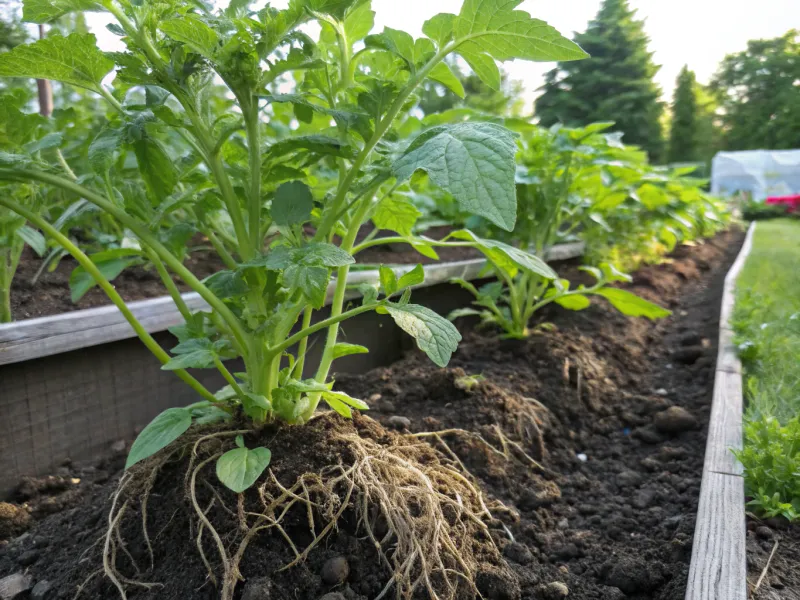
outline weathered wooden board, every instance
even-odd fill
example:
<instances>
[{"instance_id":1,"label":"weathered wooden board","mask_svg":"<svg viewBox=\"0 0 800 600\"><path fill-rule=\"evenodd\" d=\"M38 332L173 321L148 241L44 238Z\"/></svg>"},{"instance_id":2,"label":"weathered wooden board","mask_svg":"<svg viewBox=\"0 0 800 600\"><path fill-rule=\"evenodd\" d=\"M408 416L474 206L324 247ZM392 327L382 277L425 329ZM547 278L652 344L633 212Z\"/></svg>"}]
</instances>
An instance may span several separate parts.
<instances>
[{"instance_id":1,"label":"weathered wooden board","mask_svg":"<svg viewBox=\"0 0 800 600\"><path fill-rule=\"evenodd\" d=\"M755 224L752 224L737 259L726 276L721 307L719 345L712 405L695 530L691 563L685 598L689 600L745 600L747 596L746 537L744 486L741 467L731 451L742 447L742 422L743 400L741 364L736 354L730 322L735 304L735 287L737 278L751 250Z\"/></svg>"},{"instance_id":2,"label":"weathered wooden board","mask_svg":"<svg viewBox=\"0 0 800 600\"><path fill-rule=\"evenodd\" d=\"M10 364L135 337L136 334L115 306L112 305L0 325L0 365ZM132 302L127 305L149 333L162 331L183 321L171 298L167 296L154 299ZM417 287L425 287L445 282L454 277L460 277L468 280L477 278L486 263L482 258L463 261L425 265L425 282ZM547 253L547 260L565 260L583 255L584 243L572 243L556 246ZM377 270L353 272L347 282L354 287L348 293L348 298L359 296L355 286L365 283L378 283ZM207 309L207 304L195 293L187 293L182 296L191 310ZM415 265L394 266L398 276L412 269ZM333 282L328 290L328 303L332 299L334 288Z\"/></svg>"}]
</instances>

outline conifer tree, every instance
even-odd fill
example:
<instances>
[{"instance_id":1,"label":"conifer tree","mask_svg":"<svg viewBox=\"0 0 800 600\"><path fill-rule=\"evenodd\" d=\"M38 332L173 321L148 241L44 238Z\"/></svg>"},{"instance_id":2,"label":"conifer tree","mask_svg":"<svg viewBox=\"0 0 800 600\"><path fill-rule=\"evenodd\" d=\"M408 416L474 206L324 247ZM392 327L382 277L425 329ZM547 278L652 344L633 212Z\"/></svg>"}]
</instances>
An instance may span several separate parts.
<instances>
[{"instance_id":1,"label":"conifer tree","mask_svg":"<svg viewBox=\"0 0 800 600\"><path fill-rule=\"evenodd\" d=\"M661 67L654 64L648 45L649 40L644 31L644 22L638 19L626 0L605 0L595 19L591 21L586 32L576 35L575 40L592 58L583 61L559 63L556 69L548 73L542 95L536 100L536 111L541 123L546 126L559 122L572 126L584 126L595 121L615 121L615 129L624 132L625 143L639 145L650 154L651 161L662 160L664 142L660 122L663 106L659 99L661 91L652 79Z\"/></svg>"},{"instance_id":2,"label":"conifer tree","mask_svg":"<svg viewBox=\"0 0 800 600\"><path fill-rule=\"evenodd\" d=\"M696 94L696 76L685 64L678 77L672 107L672 115L667 162L693 162L699 159L698 152L699 135L698 128L698 110Z\"/></svg>"}]
</instances>

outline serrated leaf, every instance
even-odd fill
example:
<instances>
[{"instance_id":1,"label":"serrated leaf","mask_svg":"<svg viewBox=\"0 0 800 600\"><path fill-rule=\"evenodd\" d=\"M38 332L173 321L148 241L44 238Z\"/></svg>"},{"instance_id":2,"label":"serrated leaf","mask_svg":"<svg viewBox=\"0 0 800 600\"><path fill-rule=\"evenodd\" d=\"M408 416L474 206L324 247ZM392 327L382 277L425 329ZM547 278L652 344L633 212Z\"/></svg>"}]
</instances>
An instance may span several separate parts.
<instances>
[{"instance_id":1,"label":"serrated leaf","mask_svg":"<svg viewBox=\"0 0 800 600\"><path fill-rule=\"evenodd\" d=\"M371 8L371 3L368 1L363 1L354 7L349 8L344 20L344 30L348 40L351 44L354 42L362 39L369 34L374 26L374 19L375 13Z\"/></svg>"},{"instance_id":2,"label":"serrated leaf","mask_svg":"<svg viewBox=\"0 0 800 600\"><path fill-rule=\"evenodd\" d=\"M63 134L59 132L54 132L46 135L39 139L25 145L25 149L29 154L33 154L39 151L60 146L63 140Z\"/></svg>"},{"instance_id":3,"label":"serrated leaf","mask_svg":"<svg viewBox=\"0 0 800 600\"><path fill-rule=\"evenodd\" d=\"M480 79L484 83L493 90L499 91L501 87L501 83L502 79L500 71L494 59L485 53L462 50L460 53L470 67Z\"/></svg>"},{"instance_id":4,"label":"serrated leaf","mask_svg":"<svg viewBox=\"0 0 800 600\"><path fill-rule=\"evenodd\" d=\"M312 153L337 156L348 158L352 157L352 152L351 147L334 138L322 135L309 135L288 138L274 143L269 147L268 156L273 159L288 154L292 154L298 150L306 150Z\"/></svg>"},{"instance_id":5,"label":"serrated leaf","mask_svg":"<svg viewBox=\"0 0 800 600\"><path fill-rule=\"evenodd\" d=\"M162 365L161 369L167 371L195 368L202 369L214 367L214 359L218 356L210 349L200 349L194 351L181 354L171 358L168 362Z\"/></svg>"},{"instance_id":6,"label":"serrated leaf","mask_svg":"<svg viewBox=\"0 0 800 600\"><path fill-rule=\"evenodd\" d=\"M515 157L516 151L515 134L496 124L481 122L468 122L431 128L419 135L393 163L392 168L399 181L408 180L416 170L423 170L428 173L432 181L453 195L461 208L475 215L482 216L508 231L512 231L516 220L516 190L514 179L516 170Z\"/></svg>"},{"instance_id":7,"label":"serrated leaf","mask_svg":"<svg viewBox=\"0 0 800 600\"><path fill-rule=\"evenodd\" d=\"M171 194L177 182L177 173L172 160L168 155L160 141L146 135L140 139L134 141L133 146L140 172L149 190L157 200L161 201Z\"/></svg>"},{"instance_id":8,"label":"serrated leaf","mask_svg":"<svg viewBox=\"0 0 800 600\"><path fill-rule=\"evenodd\" d=\"M23 0L23 21L35 23L48 23L66 14L73 12L86 12L104 10L101 4L92 0Z\"/></svg>"},{"instance_id":9,"label":"serrated leaf","mask_svg":"<svg viewBox=\"0 0 800 600\"><path fill-rule=\"evenodd\" d=\"M324 304L326 296L330 273L327 267L318 266L290 265L284 272L284 282L287 287L300 289L311 305L315 308L321 308Z\"/></svg>"},{"instance_id":10,"label":"serrated leaf","mask_svg":"<svg viewBox=\"0 0 800 600\"><path fill-rule=\"evenodd\" d=\"M93 170L99 174L105 174L111 167L116 159L116 155L122 143L122 131L115 129L110 129L106 128L101 131L88 147L88 156L90 164Z\"/></svg>"},{"instance_id":11,"label":"serrated leaf","mask_svg":"<svg viewBox=\"0 0 800 600\"><path fill-rule=\"evenodd\" d=\"M369 410L369 406L362 400L354 398L343 392L327 390L322 392L322 396L329 404L333 401L337 401L360 410Z\"/></svg>"},{"instance_id":12,"label":"serrated leaf","mask_svg":"<svg viewBox=\"0 0 800 600\"><path fill-rule=\"evenodd\" d=\"M368 36L365 40L366 47L383 49L391 52L405 61L410 68L414 69L415 61L414 40L411 35L403 31L393 29L389 27L384 27L383 33Z\"/></svg>"},{"instance_id":13,"label":"serrated leaf","mask_svg":"<svg viewBox=\"0 0 800 600\"><path fill-rule=\"evenodd\" d=\"M224 270L215 273L202 281L216 297L222 299L241 296L248 292L249 288L241 273L237 271Z\"/></svg>"},{"instance_id":14,"label":"serrated leaf","mask_svg":"<svg viewBox=\"0 0 800 600\"><path fill-rule=\"evenodd\" d=\"M365 354L369 352L369 349L363 346L342 342L335 344L333 351L333 358L335 359L356 354Z\"/></svg>"},{"instance_id":15,"label":"serrated leaf","mask_svg":"<svg viewBox=\"0 0 800 600\"><path fill-rule=\"evenodd\" d=\"M88 256L108 282L114 280L124 269L140 260L140 251L128 248L119 248L96 253ZM71 273L69 282L72 303L77 303L96 283L93 277L79 265Z\"/></svg>"},{"instance_id":16,"label":"serrated leaf","mask_svg":"<svg viewBox=\"0 0 800 600\"><path fill-rule=\"evenodd\" d=\"M230 450L221 456L216 462L216 474L220 481L227 487L236 493L242 493L255 483L270 463L271 459L271 451L263 447L251 449L242 447Z\"/></svg>"},{"instance_id":17,"label":"serrated leaf","mask_svg":"<svg viewBox=\"0 0 800 600\"><path fill-rule=\"evenodd\" d=\"M92 90L98 90L102 80L114 67L114 62L103 54L96 46L96 37L92 34L73 33L66 37L58 35L48 37L29 44L20 45L7 52L0 54L0 76L55 80Z\"/></svg>"},{"instance_id":18,"label":"serrated leaf","mask_svg":"<svg viewBox=\"0 0 800 600\"><path fill-rule=\"evenodd\" d=\"M501 62L517 58L532 61L563 61L583 59L588 56L578 45L564 37L555 29L543 21L532 18L527 12L514 10L523 0L465 0L455 24L454 37L458 52L479 53L485 52Z\"/></svg>"},{"instance_id":19,"label":"serrated leaf","mask_svg":"<svg viewBox=\"0 0 800 600\"><path fill-rule=\"evenodd\" d=\"M47 252L47 246L46 241L41 232L27 225L24 225L16 230L15 234L23 240L27 244L41 257Z\"/></svg>"},{"instance_id":20,"label":"serrated leaf","mask_svg":"<svg viewBox=\"0 0 800 600\"><path fill-rule=\"evenodd\" d=\"M291 181L280 185L277 189L271 207L271 215L276 225L283 226L297 225L307 222L310 218L313 207L313 197L310 189L305 183L298 181Z\"/></svg>"},{"instance_id":21,"label":"serrated leaf","mask_svg":"<svg viewBox=\"0 0 800 600\"><path fill-rule=\"evenodd\" d=\"M595 293L604 297L618 310L622 313L628 316L639 317L645 317L652 320L669 316L673 313L662 307L648 301L628 291L616 288L601 288Z\"/></svg>"},{"instance_id":22,"label":"serrated leaf","mask_svg":"<svg viewBox=\"0 0 800 600\"><path fill-rule=\"evenodd\" d=\"M190 428L192 421L191 412L185 408L170 408L161 413L143 429L134 442L128 456L125 467L127 469L139 462L151 456L174 441Z\"/></svg>"},{"instance_id":23,"label":"serrated leaf","mask_svg":"<svg viewBox=\"0 0 800 600\"><path fill-rule=\"evenodd\" d=\"M519 269L536 274L551 280L557 279L557 274L539 257L523 250L498 241L481 238L468 230L459 230L450 235L455 238L473 242L475 247L483 253L491 262L504 271L513 278Z\"/></svg>"},{"instance_id":24,"label":"serrated leaf","mask_svg":"<svg viewBox=\"0 0 800 600\"><path fill-rule=\"evenodd\" d=\"M354 127L360 124L364 124L368 123L369 117L366 113L361 112L354 109L350 110L345 110L340 108L332 109L318 103L311 102L309 98L314 98L313 96L294 94L275 94L264 97L270 102L291 103L295 106L295 114L298 106L302 106L315 112L326 115L332 118L341 126L347 128ZM306 136L310 138L320 138L323 136Z\"/></svg>"},{"instance_id":25,"label":"serrated leaf","mask_svg":"<svg viewBox=\"0 0 800 600\"><path fill-rule=\"evenodd\" d=\"M411 236L414 225L418 219L423 214L410 202L403 198L395 196L387 196L379 202L372 217L372 221L378 229L385 229L397 232L403 236Z\"/></svg>"},{"instance_id":26,"label":"serrated leaf","mask_svg":"<svg viewBox=\"0 0 800 600\"><path fill-rule=\"evenodd\" d=\"M465 91L461 82L452 71L448 64L440 62L429 73L428 77L440 83L462 99L465 97Z\"/></svg>"},{"instance_id":27,"label":"serrated leaf","mask_svg":"<svg viewBox=\"0 0 800 600\"><path fill-rule=\"evenodd\" d=\"M323 266L333 268L344 266L355 263L355 259L346 251L332 244L313 242L299 248L292 249L292 260L308 266Z\"/></svg>"},{"instance_id":28,"label":"serrated leaf","mask_svg":"<svg viewBox=\"0 0 800 600\"><path fill-rule=\"evenodd\" d=\"M412 304L401 305L388 302L386 309L398 326L415 339L419 348L428 355L435 364L441 367L445 367L456 350L461 339L461 335L451 322L427 308L420 305Z\"/></svg>"},{"instance_id":29,"label":"serrated leaf","mask_svg":"<svg viewBox=\"0 0 800 600\"><path fill-rule=\"evenodd\" d=\"M429 38L436 42L439 47L441 47L451 40L455 29L455 23L458 17L456 15L448 13L439 13L424 23L422 29L423 33Z\"/></svg>"},{"instance_id":30,"label":"serrated leaf","mask_svg":"<svg viewBox=\"0 0 800 600\"><path fill-rule=\"evenodd\" d=\"M208 58L212 58L219 44L219 35L208 25L193 15L187 15L177 19L172 19L159 23L159 29L169 37L185 44L194 51Z\"/></svg>"},{"instance_id":31,"label":"serrated leaf","mask_svg":"<svg viewBox=\"0 0 800 600\"><path fill-rule=\"evenodd\" d=\"M310 9L314 11L334 16L338 18L343 18L346 12L350 7L364 1L362 0L305 0L305 2Z\"/></svg>"},{"instance_id":32,"label":"serrated leaf","mask_svg":"<svg viewBox=\"0 0 800 600\"><path fill-rule=\"evenodd\" d=\"M381 287L385 296L390 296L396 292L398 288L396 275L391 268L380 264L379 271L379 278Z\"/></svg>"},{"instance_id":33,"label":"serrated leaf","mask_svg":"<svg viewBox=\"0 0 800 600\"><path fill-rule=\"evenodd\" d=\"M402 275L397 282L397 286L400 290L423 283L425 275L422 265L418 264L410 271Z\"/></svg>"}]
</instances>

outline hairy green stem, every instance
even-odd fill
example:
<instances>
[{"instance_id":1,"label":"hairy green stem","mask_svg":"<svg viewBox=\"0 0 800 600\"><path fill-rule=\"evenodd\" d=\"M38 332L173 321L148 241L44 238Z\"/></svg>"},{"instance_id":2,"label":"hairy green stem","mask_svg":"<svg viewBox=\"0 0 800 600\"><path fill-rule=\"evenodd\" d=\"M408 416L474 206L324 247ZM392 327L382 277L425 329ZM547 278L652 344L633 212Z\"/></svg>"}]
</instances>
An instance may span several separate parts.
<instances>
[{"instance_id":1,"label":"hairy green stem","mask_svg":"<svg viewBox=\"0 0 800 600\"><path fill-rule=\"evenodd\" d=\"M238 266L232 255L230 254L214 232L209 229L204 229L200 231L206 236L213 247L222 260L229 269L235 270Z\"/></svg>"},{"instance_id":2,"label":"hairy green stem","mask_svg":"<svg viewBox=\"0 0 800 600\"><path fill-rule=\"evenodd\" d=\"M297 353L297 360L294 371L294 377L298 379L302 379L308 343L308 336L304 336L300 341ZM302 324L301 327L301 332L304 331L310 327L313 310L312 306L307 306L304 311Z\"/></svg>"},{"instance_id":3,"label":"hairy green stem","mask_svg":"<svg viewBox=\"0 0 800 600\"><path fill-rule=\"evenodd\" d=\"M92 191L80 185L51 174L31 169L0 168L0 179L25 182L33 180L55 186L78 195L110 214L133 232L145 244L151 247L164 262L218 312L228 325L232 334L243 347L247 347L248 335L239 320L224 303L220 300L156 239L148 229L112 202Z\"/></svg>"},{"instance_id":4,"label":"hairy green stem","mask_svg":"<svg viewBox=\"0 0 800 600\"><path fill-rule=\"evenodd\" d=\"M153 250L149 248L144 248L148 258L154 265L159 275L182 316L187 322L191 319L192 314L182 297L178 288L165 266L163 262Z\"/></svg>"},{"instance_id":5,"label":"hairy green stem","mask_svg":"<svg viewBox=\"0 0 800 600\"><path fill-rule=\"evenodd\" d=\"M6 323L11 322L12 316L10 302L10 290L12 278L10 259L10 255L7 256L8 250L4 249L0 254L0 323Z\"/></svg>"},{"instance_id":6,"label":"hairy green stem","mask_svg":"<svg viewBox=\"0 0 800 600\"><path fill-rule=\"evenodd\" d=\"M231 387L240 398L244 398L244 393L238 383L230 372L219 358L220 357L214 357L214 363L216 367Z\"/></svg>"},{"instance_id":7,"label":"hairy green stem","mask_svg":"<svg viewBox=\"0 0 800 600\"><path fill-rule=\"evenodd\" d=\"M110 282L106 279L92 260L65 236L38 215L12 201L0 197L0 204L19 214L35 225L69 252L84 270L92 276L98 286L102 288L112 302L119 310L145 345L163 365L170 361L170 356L161 347L158 343L144 328L136 318ZM187 372L181 369L173 372L206 400L216 403L216 398L198 381Z\"/></svg>"},{"instance_id":8,"label":"hairy green stem","mask_svg":"<svg viewBox=\"0 0 800 600\"><path fill-rule=\"evenodd\" d=\"M260 227L261 213L261 157L258 97L251 97L252 109L244 113L249 159L249 165L251 182L249 194L249 223L250 245L256 253L260 250L261 240L261 231Z\"/></svg>"}]
</instances>

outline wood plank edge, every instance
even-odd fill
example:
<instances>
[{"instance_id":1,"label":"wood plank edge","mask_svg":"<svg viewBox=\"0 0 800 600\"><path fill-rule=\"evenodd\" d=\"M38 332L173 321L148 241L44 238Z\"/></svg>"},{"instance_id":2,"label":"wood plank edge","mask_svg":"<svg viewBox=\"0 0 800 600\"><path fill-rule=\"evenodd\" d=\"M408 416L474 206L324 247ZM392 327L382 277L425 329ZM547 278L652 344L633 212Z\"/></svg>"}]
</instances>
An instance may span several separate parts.
<instances>
[{"instance_id":1,"label":"wood plank edge","mask_svg":"<svg viewBox=\"0 0 800 600\"><path fill-rule=\"evenodd\" d=\"M714 461L718 460L720 451L730 452L730 447L718 448L719 439L725 439L714 430L714 420L709 421L709 433L704 460L701 486L685 600L747 600L746 531L743 478L736 473L728 475L716 472ZM743 398L741 379L741 364L732 343L732 329L730 322L735 301L735 284L751 250L756 224L751 223L741 250L725 278L721 305L719 342L711 416L736 424L737 431L741 431ZM738 378L737 384L729 387L724 385L731 377ZM738 414L728 414L734 407L739 407Z\"/></svg>"}]
</instances>

